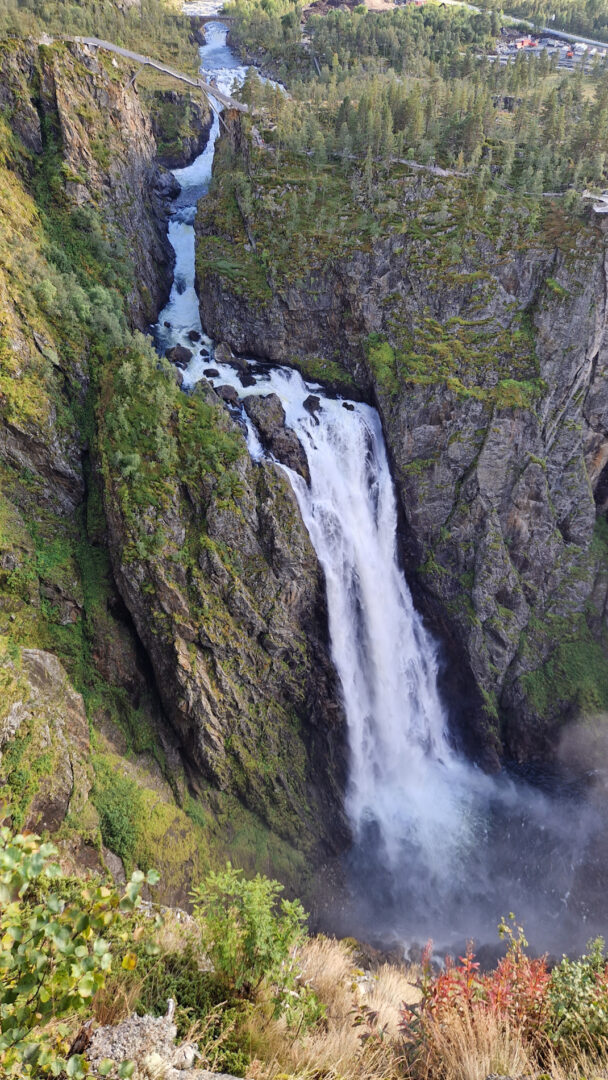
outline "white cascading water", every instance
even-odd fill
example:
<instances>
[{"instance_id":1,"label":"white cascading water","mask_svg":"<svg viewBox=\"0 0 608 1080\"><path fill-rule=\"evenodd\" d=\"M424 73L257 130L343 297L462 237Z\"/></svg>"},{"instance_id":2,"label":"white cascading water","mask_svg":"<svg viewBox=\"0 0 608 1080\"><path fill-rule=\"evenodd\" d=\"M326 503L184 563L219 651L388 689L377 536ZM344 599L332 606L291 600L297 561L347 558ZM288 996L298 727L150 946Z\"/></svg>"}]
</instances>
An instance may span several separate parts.
<instances>
[{"instance_id":1,"label":"white cascading water","mask_svg":"<svg viewBox=\"0 0 608 1080\"><path fill-rule=\"evenodd\" d=\"M325 575L332 656L340 679L348 727L350 758L347 808L362 862L369 865L358 890L367 900L364 917L381 932L391 929L403 938L436 932L448 937L492 932L498 918L506 909L529 912L529 926L538 906L535 890L544 890L545 906L536 925L545 932L547 920L562 918L585 838L592 829L588 815L557 812L555 802L528 786L507 779L486 777L456 753L448 741L446 715L438 691L437 649L415 609L398 559L396 502L378 413L368 405L327 397L321 387L306 383L296 371L252 363L249 371L256 384L243 389L237 370L214 360L212 342L202 331L194 282L194 215L197 200L208 188L219 122L215 117L207 148L190 167L174 171L182 187L168 235L176 253L175 279L169 303L160 316L154 335L161 351L180 343L197 352L184 372L184 389L191 387L212 367L219 375L209 377L212 385L231 384L241 397L276 393L284 406L287 425L297 433L308 457L311 485L285 466ZM207 44L200 50L202 70L227 92L246 75L226 44L226 29L218 22L206 25ZM251 421L242 411L238 418L246 429L249 450L256 461L265 454ZM382 919L379 877L388 868L389 917ZM321 409L313 417L303 405L311 392L320 397ZM215 0L201 0L206 13L213 14ZM195 346L189 336L191 330L202 336Z\"/></svg>"}]
</instances>

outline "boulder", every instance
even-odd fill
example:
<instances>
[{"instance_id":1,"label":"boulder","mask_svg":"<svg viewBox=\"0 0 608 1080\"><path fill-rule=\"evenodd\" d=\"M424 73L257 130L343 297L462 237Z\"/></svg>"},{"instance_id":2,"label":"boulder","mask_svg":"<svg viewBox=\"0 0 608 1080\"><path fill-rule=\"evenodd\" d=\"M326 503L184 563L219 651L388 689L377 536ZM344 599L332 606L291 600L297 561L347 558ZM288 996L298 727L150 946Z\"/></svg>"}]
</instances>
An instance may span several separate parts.
<instances>
[{"instance_id":1,"label":"boulder","mask_svg":"<svg viewBox=\"0 0 608 1080\"><path fill-rule=\"evenodd\" d=\"M193 354L192 351L179 344L167 350L165 355L168 360L179 367L186 367L192 358Z\"/></svg>"},{"instance_id":2,"label":"boulder","mask_svg":"<svg viewBox=\"0 0 608 1080\"><path fill-rule=\"evenodd\" d=\"M219 371L214 368L208 368L204 370L204 376L207 378L219 378Z\"/></svg>"},{"instance_id":3,"label":"boulder","mask_svg":"<svg viewBox=\"0 0 608 1080\"><path fill-rule=\"evenodd\" d=\"M201 333L196 330L190 330L187 335L190 341L194 343L199 342L201 338Z\"/></svg>"},{"instance_id":4,"label":"boulder","mask_svg":"<svg viewBox=\"0 0 608 1080\"><path fill-rule=\"evenodd\" d=\"M173 200L178 196L182 188L179 183L171 172L159 169L154 185L154 192L160 199Z\"/></svg>"},{"instance_id":5,"label":"boulder","mask_svg":"<svg viewBox=\"0 0 608 1080\"><path fill-rule=\"evenodd\" d=\"M301 475L308 485L310 482L310 473L304 448L295 432L285 427L285 412L278 396L273 393L265 396L249 395L242 401L245 411L255 425L264 446L274 455L276 459Z\"/></svg>"},{"instance_id":6,"label":"boulder","mask_svg":"<svg viewBox=\"0 0 608 1080\"><path fill-rule=\"evenodd\" d=\"M342 402L342 407L348 411L354 411L354 404L350 402L346 401Z\"/></svg>"},{"instance_id":7,"label":"boulder","mask_svg":"<svg viewBox=\"0 0 608 1080\"><path fill-rule=\"evenodd\" d=\"M214 353L216 362L220 364L228 364L236 368L246 374L248 370L247 361L242 358L236 357L228 345L222 342L215 346Z\"/></svg>"},{"instance_id":8,"label":"boulder","mask_svg":"<svg viewBox=\"0 0 608 1080\"><path fill-rule=\"evenodd\" d=\"M239 404L239 398L237 390L230 385L224 384L216 388L216 392L218 395L224 402L235 406Z\"/></svg>"},{"instance_id":9,"label":"boulder","mask_svg":"<svg viewBox=\"0 0 608 1080\"><path fill-rule=\"evenodd\" d=\"M312 416L316 423L319 423L316 414L321 410L321 405L320 398L315 395L310 395L303 401L303 406L306 410Z\"/></svg>"},{"instance_id":10,"label":"boulder","mask_svg":"<svg viewBox=\"0 0 608 1080\"><path fill-rule=\"evenodd\" d=\"M226 1074L218 1074L195 1068L200 1055L194 1043L186 1042L176 1047L177 1027L173 1021L174 1003L170 999L167 1015L163 1017L141 1016L133 1015L118 1024L102 1026L91 1033L87 1030L85 1034L85 1052L92 1076L108 1075L102 1069L103 1063L109 1059L119 1064L126 1060L135 1061L134 1080L218 1080L234 1080ZM115 1077L119 1074L114 1068L109 1075Z\"/></svg>"},{"instance_id":11,"label":"boulder","mask_svg":"<svg viewBox=\"0 0 608 1080\"><path fill-rule=\"evenodd\" d=\"M251 387L256 385L256 380L250 373L246 372L247 373L239 373L239 379L241 384L244 388Z\"/></svg>"}]
</instances>

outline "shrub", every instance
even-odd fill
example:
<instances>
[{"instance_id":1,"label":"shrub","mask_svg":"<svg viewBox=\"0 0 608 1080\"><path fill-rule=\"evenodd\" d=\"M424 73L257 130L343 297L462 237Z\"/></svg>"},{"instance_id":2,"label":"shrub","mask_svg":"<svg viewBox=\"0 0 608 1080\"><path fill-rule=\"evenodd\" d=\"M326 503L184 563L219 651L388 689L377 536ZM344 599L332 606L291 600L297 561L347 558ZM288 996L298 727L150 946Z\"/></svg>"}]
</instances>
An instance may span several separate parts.
<instances>
[{"instance_id":1,"label":"shrub","mask_svg":"<svg viewBox=\"0 0 608 1080\"><path fill-rule=\"evenodd\" d=\"M575 1044L587 1050L604 1050L608 1036L608 965L604 952L604 940L600 936L588 944L586 954L576 961L565 956L552 972L548 992L551 1013L548 1028L549 1037L559 1050L563 1050L569 1045Z\"/></svg>"},{"instance_id":2,"label":"shrub","mask_svg":"<svg viewBox=\"0 0 608 1080\"><path fill-rule=\"evenodd\" d=\"M179 1038L186 1038L194 1025L201 1028L204 1034L204 1046L200 1048L205 1060L205 1067L238 1076L244 1075L249 1064L249 1056L243 1036L237 1031L243 1002L227 1002L225 998L225 986L220 983L213 972L202 970L199 950L190 942L182 950L165 953L150 965L144 977L135 1007L138 1012L150 1012L155 1015L163 1015L166 1011L167 1000L171 998L176 1002L175 1020ZM143 967L147 961L142 958Z\"/></svg>"},{"instance_id":3,"label":"shrub","mask_svg":"<svg viewBox=\"0 0 608 1080\"><path fill-rule=\"evenodd\" d=\"M476 1054L477 1040L503 1039L504 1044L529 1046L532 1050L546 1041L546 1030L550 1013L548 991L551 977L547 967L546 957L530 958L526 952L527 943L522 929L510 915L511 924L503 920L499 928L499 934L509 942L506 954L491 973L481 973L470 943L457 964L449 956L443 971L433 977L430 967L431 942L427 946L423 959L423 999L419 1012L404 1008L402 1027L403 1033L414 1057L423 1054L430 1057L439 1074L442 1070L441 1060L446 1048L446 1031L451 1028L454 1047L462 1047Z\"/></svg>"},{"instance_id":4,"label":"shrub","mask_svg":"<svg viewBox=\"0 0 608 1080\"><path fill-rule=\"evenodd\" d=\"M133 865L139 833L138 823L142 818L141 792L133 780L113 771L103 762L96 766L96 779L92 794L92 801L99 814L100 820L100 829L104 845L121 858L127 869Z\"/></svg>"},{"instance_id":5,"label":"shrub","mask_svg":"<svg viewBox=\"0 0 608 1080\"><path fill-rule=\"evenodd\" d=\"M112 966L111 948L106 936L114 929L115 940L121 914L131 912L136 908L143 882L156 883L159 875L135 873L121 898L112 888L90 886L83 882L77 884L75 897L66 902L57 891L47 892L50 882L61 884L61 870L53 860L57 853L56 848L33 835L15 835L5 826L0 831L0 1074L5 1077L58 1076L64 1069L69 1077L83 1077L87 1068L79 1054L68 1058L67 1028L49 1023L76 1014L90 1007L93 994L103 986ZM127 951L122 962L125 967L135 966L136 957Z\"/></svg>"},{"instance_id":6,"label":"shrub","mask_svg":"<svg viewBox=\"0 0 608 1080\"><path fill-rule=\"evenodd\" d=\"M194 913L201 926L202 944L218 974L224 978L228 986L243 996L252 995L263 981L280 984L279 994L296 977L289 964L290 952L302 938L306 916L300 901L278 900L283 887L276 881L257 875L251 880L244 879L241 872L228 863L224 872L212 873L193 891Z\"/></svg>"}]
</instances>

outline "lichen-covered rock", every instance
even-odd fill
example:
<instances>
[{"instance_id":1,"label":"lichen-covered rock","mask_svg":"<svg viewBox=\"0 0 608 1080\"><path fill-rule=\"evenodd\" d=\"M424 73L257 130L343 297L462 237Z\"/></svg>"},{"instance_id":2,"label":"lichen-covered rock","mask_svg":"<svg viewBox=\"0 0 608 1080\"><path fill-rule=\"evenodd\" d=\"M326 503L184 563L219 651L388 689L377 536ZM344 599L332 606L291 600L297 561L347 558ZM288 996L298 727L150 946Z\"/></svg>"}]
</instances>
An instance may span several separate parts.
<instances>
[{"instance_id":1,"label":"lichen-covered rock","mask_svg":"<svg viewBox=\"0 0 608 1080\"><path fill-rule=\"evenodd\" d=\"M118 1066L126 1060L134 1062L133 1080L237 1080L227 1074L220 1074L195 1067L200 1055L194 1043L175 1044L177 1029L170 1016L158 1017L134 1015L116 1025L99 1027L93 1032L86 1050L86 1056L92 1076L118 1077ZM116 1065L109 1073L100 1067L110 1059Z\"/></svg>"}]
</instances>

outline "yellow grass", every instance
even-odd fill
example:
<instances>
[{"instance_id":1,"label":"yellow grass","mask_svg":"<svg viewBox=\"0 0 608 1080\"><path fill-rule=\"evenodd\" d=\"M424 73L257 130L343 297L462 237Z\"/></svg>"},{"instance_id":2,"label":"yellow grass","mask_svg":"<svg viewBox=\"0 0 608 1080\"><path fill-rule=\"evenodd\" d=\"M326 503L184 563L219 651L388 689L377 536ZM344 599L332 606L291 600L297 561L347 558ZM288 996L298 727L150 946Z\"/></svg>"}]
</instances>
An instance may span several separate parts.
<instances>
[{"instance_id":1,"label":"yellow grass","mask_svg":"<svg viewBox=\"0 0 608 1080\"><path fill-rule=\"evenodd\" d=\"M402 1075L402 1046L398 1031L400 1005L406 998L413 1004L420 992L411 984L412 974L384 964L374 976L365 979L357 969L350 949L342 942L322 937L308 940L296 956L302 971L300 981L314 990L326 1011L325 1022L302 1034L289 1028L285 1019L261 1018L261 1008L252 1015L249 1030L253 1060L248 1076L255 1080L274 1080L278 1077L323 1078L327 1080L387 1080ZM354 1024L364 1005L378 1014L370 1027ZM363 1041L361 1036L370 1032L372 1037Z\"/></svg>"},{"instance_id":2,"label":"yellow grass","mask_svg":"<svg viewBox=\"0 0 608 1080\"><path fill-rule=\"evenodd\" d=\"M518 1030L514 1030L491 1014L476 1012L474 1022L468 1010L462 1017L454 1010L453 1014L438 1022L431 1023L427 1026L423 1052L417 1064L416 1075L426 1080L483 1080L491 1074L516 1077L537 1072L539 1067L532 1061L523 1044Z\"/></svg>"}]
</instances>

